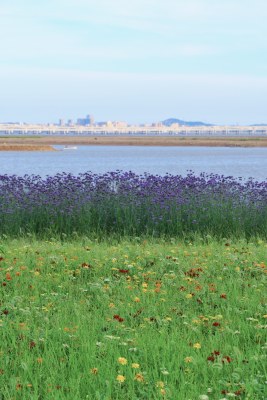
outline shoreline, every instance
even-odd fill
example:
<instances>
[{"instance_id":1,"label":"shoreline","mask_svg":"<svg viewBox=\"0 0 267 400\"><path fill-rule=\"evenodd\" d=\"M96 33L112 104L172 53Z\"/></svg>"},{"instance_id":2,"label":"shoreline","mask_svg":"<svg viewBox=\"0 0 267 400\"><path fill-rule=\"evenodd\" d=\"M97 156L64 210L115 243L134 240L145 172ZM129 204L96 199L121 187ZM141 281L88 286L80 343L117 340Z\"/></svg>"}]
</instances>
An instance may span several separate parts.
<instances>
[{"instance_id":1,"label":"shoreline","mask_svg":"<svg viewBox=\"0 0 267 400\"><path fill-rule=\"evenodd\" d=\"M130 137L100 137L92 136L88 137L74 136L63 137L59 136L40 136L36 137L0 137L0 151L57 151L51 146L56 145L70 145L121 146L187 146L220 147L267 147L267 137L199 137L138 137L134 136Z\"/></svg>"}]
</instances>

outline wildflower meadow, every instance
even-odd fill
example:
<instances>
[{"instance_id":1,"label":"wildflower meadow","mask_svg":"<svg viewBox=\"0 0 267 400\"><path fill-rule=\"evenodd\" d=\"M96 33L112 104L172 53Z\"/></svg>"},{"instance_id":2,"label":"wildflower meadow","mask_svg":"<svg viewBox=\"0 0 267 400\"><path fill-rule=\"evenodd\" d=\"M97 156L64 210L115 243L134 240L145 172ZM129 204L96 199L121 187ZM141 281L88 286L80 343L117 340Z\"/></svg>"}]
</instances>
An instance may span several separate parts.
<instances>
[{"instance_id":1,"label":"wildflower meadow","mask_svg":"<svg viewBox=\"0 0 267 400\"><path fill-rule=\"evenodd\" d=\"M244 181L215 175L163 176L139 175L117 172L102 175L86 174L78 176L63 174L43 179L35 176L0 176L0 400L11 400L225 400L235 398L245 400L267 400L267 302L266 279L267 275L266 210L267 182Z\"/></svg>"}]
</instances>

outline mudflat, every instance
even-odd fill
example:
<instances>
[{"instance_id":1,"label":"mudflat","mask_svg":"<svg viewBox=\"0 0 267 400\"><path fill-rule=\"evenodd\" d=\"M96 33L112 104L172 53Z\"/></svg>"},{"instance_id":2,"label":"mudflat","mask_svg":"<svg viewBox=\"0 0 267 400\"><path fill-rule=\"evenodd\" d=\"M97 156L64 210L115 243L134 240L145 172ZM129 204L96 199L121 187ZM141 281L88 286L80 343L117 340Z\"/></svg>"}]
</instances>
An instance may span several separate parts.
<instances>
[{"instance_id":1,"label":"mudflat","mask_svg":"<svg viewBox=\"0 0 267 400\"><path fill-rule=\"evenodd\" d=\"M50 145L36 145L26 144L8 143L3 143L3 145L0 141L0 151L57 151Z\"/></svg>"},{"instance_id":2,"label":"mudflat","mask_svg":"<svg viewBox=\"0 0 267 400\"><path fill-rule=\"evenodd\" d=\"M14 150L13 146L17 146L15 150L50 151L55 150L50 146L57 145L94 145L137 146L185 146L238 147L267 147L267 137L144 137L130 136L119 137L115 136L111 137L88 136L84 137L80 136L56 136L16 137L0 137L0 150Z\"/></svg>"}]
</instances>

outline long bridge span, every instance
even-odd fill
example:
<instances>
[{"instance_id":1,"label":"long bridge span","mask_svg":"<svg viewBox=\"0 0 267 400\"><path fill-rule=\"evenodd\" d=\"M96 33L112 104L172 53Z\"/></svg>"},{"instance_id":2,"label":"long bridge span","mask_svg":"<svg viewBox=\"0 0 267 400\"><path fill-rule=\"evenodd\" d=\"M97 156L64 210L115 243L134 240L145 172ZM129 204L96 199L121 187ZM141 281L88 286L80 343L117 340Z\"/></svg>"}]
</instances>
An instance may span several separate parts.
<instances>
[{"instance_id":1,"label":"long bridge span","mask_svg":"<svg viewBox=\"0 0 267 400\"><path fill-rule=\"evenodd\" d=\"M267 126L213 126L189 127L181 126L177 128L168 127L164 126L160 127L152 127L131 126L122 128L110 127L86 126L69 126L47 125L9 124L0 124L0 136L45 136L49 135L62 136L144 136L192 136L213 137L224 136L228 137L239 136L239 137L246 136L267 136Z\"/></svg>"}]
</instances>

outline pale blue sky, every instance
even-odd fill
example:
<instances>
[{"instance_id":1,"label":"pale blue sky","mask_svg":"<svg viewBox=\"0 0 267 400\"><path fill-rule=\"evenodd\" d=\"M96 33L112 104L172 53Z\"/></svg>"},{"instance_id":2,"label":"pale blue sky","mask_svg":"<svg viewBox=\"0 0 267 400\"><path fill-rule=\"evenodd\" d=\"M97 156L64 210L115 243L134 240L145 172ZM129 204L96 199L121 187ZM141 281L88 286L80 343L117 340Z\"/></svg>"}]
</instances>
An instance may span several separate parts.
<instances>
[{"instance_id":1,"label":"pale blue sky","mask_svg":"<svg viewBox=\"0 0 267 400\"><path fill-rule=\"evenodd\" d=\"M61 118L77 118L89 113L94 115L97 121L110 120L125 120L132 123L150 122L172 117L188 120L200 120L221 124L246 124L267 122L267 0L141 0L22 0L0 0L0 121L54 122Z\"/></svg>"}]
</instances>

